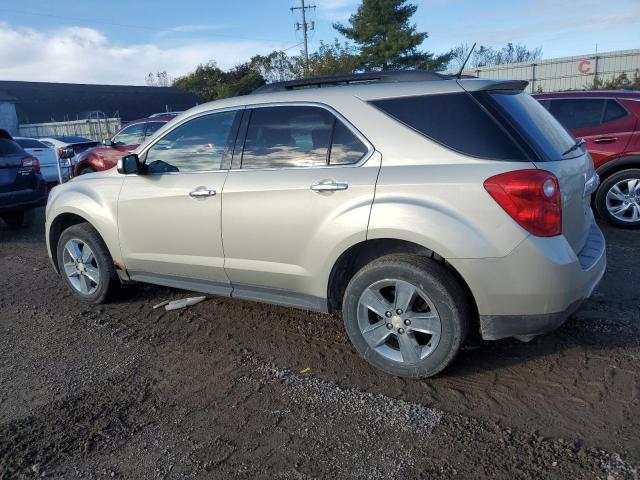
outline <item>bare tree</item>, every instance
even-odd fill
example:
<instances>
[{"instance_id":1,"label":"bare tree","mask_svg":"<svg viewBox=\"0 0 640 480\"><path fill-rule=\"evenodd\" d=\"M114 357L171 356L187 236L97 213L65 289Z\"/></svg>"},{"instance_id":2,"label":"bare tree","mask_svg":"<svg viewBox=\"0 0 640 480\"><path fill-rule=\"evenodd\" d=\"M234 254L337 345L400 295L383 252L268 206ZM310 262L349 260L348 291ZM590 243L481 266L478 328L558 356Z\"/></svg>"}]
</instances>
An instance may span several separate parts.
<instances>
[{"instance_id":1,"label":"bare tree","mask_svg":"<svg viewBox=\"0 0 640 480\"><path fill-rule=\"evenodd\" d=\"M145 82L147 86L158 87L167 87L172 84L172 80L166 71L159 71L154 74L153 72L149 72L145 78Z\"/></svg>"},{"instance_id":2,"label":"bare tree","mask_svg":"<svg viewBox=\"0 0 640 480\"><path fill-rule=\"evenodd\" d=\"M542 49L539 47L531 49L523 44L510 42L501 48L489 47L481 45L475 49L467 64L467 68L474 68L524 62L532 62L542 59ZM451 60L448 66L451 69L460 68L467 56L471 47L469 44L460 44L453 49L451 55Z\"/></svg>"}]
</instances>

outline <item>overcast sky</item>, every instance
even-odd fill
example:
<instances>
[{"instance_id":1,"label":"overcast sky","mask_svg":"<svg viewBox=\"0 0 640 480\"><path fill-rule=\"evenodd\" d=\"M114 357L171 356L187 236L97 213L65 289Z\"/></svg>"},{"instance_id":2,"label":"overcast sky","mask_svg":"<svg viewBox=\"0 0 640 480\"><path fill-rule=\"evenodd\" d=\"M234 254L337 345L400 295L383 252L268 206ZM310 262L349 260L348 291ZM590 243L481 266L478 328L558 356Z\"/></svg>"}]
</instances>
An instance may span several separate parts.
<instances>
[{"instance_id":1,"label":"overcast sky","mask_svg":"<svg viewBox=\"0 0 640 480\"><path fill-rule=\"evenodd\" d=\"M301 34L293 29L300 16L288 9L300 0L152 0L1 0L0 5L0 80L15 80L118 84L144 84L146 72L166 70L172 78L192 71L197 64L213 60L225 68L247 60L254 54L280 49L293 53L300 49ZM599 52L640 47L640 0L618 0L609 3L589 0L484 0L417 0L418 12L414 18L419 30L430 33L422 48L440 54L462 42L498 46L511 42L522 42L531 47L541 47L545 58L593 53L597 43ZM311 47L317 46L320 40L331 41L338 35L332 27L333 22L346 20L357 8L359 0L305 0L318 7L308 15L316 28L311 34Z\"/></svg>"}]
</instances>

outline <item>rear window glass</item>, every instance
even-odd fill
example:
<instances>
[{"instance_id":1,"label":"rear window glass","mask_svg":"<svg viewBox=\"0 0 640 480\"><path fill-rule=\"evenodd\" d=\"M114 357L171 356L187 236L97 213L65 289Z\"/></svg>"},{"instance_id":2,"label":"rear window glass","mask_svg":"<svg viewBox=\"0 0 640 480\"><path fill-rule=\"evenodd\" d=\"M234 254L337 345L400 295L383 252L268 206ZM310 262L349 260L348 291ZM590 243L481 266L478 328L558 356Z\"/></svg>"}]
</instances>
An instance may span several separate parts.
<instances>
[{"instance_id":1,"label":"rear window glass","mask_svg":"<svg viewBox=\"0 0 640 480\"><path fill-rule=\"evenodd\" d=\"M37 140L33 139L15 139L16 143L17 143L24 148L39 149L44 149L49 148L48 146L41 142Z\"/></svg>"},{"instance_id":2,"label":"rear window glass","mask_svg":"<svg viewBox=\"0 0 640 480\"><path fill-rule=\"evenodd\" d=\"M329 163L339 165L350 164L357 163L367 152L367 148L345 124L338 120L335 120L334 129L331 147Z\"/></svg>"},{"instance_id":3,"label":"rear window glass","mask_svg":"<svg viewBox=\"0 0 640 480\"><path fill-rule=\"evenodd\" d=\"M396 119L429 138L451 149L470 156L498 160L527 160L527 156L497 122L467 93L450 93L452 94L429 95L377 100L370 102L375 106Z\"/></svg>"},{"instance_id":4,"label":"rear window glass","mask_svg":"<svg viewBox=\"0 0 640 480\"><path fill-rule=\"evenodd\" d=\"M14 141L13 140L5 139L0 138L0 156L4 156L25 153L21 146Z\"/></svg>"},{"instance_id":5,"label":"rear window glass","mask_svg":"<svg viewBox=\"0 0 640 480\"><path fill-rule=\"evenodd\" d=\"M498 106L498 110L506 117L508 121L538 154L544 159L553 161L581 155L585 152L580 147L563 157L563 153L570 149L575 143L574 137L564 128L559 123L543 106L527 93L511 91L496 91L492 93L482 92L475 94L481 101L488 98L494 101Z\"/></svg>"},{"instance_id":6,"label":"rear window glass","mask_svg":"<svg viewBox=\"0 0 640 480\"><path fill-rule=\"evenodd\" d=\"M600 125L606 100L600 99L553 99L550 103L550 111L557 120L568 129L588 128Z\"/></svg>"}]
</instances>

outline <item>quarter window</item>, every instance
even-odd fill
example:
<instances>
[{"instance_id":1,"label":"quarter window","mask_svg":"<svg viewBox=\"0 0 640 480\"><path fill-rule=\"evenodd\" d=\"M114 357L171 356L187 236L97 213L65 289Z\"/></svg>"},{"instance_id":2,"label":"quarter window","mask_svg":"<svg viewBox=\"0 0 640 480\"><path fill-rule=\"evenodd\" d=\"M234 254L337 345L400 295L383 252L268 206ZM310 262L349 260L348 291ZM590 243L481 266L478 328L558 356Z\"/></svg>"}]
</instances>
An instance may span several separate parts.
<instances>
[{"instance_id":1,"label":"quarter window","mask_svg":"<svg viewBox=\"0 0 640 480\"><path fill-rule=\"evenodd\" d=\"M242 168L247 169L265 168L310 167L324 166L328 164L346 164L358 162L367 151L366 147L345 125L326 109L311 106L258 107L252 111L247 131L242 158Z\"/></svg>"},{"instance_id":2,"label":"quarter window","mask_svg":"<svg viewBox=\"0 0 640 480\"><path fill-rule=\"evenodd\" d=\"M117 145L132 145L141 143L144 135L144 124L140 123L141 124L135 124L125 128L114 137L113 143Z\"/></svg>"},{"instance_id":3,"label":"quarter window","mask_svg":"<svg viewBox=\"0 0 640 480\"><path fill-rule=\"evenodd\" d=\"M449 148L470 156L500 160L526 160L527 158L521 150L497 123L483 109L471 96L465 93L450 93L452 94L429 95L376 100L371 102L374 106L423 135Z\"/></svg>"},{"instance_id":4,"label":"quarter window","mask_svg":"<svg viewBox=\"0 0 640 480\"><path fill-rule=\"evenodd\" d=\"M228 111L208 115L196 118L181 125L172 130L159 140L148 150L145 161L150 173L183 172L206 171L217 170L222 167L222 161L225 153L235 139L234 121L237 115L237 111Z\"/></svg>"}]
</instances>

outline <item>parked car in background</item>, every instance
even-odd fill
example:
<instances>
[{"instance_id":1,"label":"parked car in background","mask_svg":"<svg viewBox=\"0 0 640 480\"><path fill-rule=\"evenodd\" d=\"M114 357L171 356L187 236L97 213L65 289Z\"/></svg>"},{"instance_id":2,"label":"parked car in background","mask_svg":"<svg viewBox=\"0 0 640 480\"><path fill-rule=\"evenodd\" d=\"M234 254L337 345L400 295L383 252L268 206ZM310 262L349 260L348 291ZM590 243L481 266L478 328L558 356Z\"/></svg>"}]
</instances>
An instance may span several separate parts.
<instances>
[{"instance_id":1,"label":"parked car in background","mask_svg":"<svg viewBox=\"0 0 640 480\"><path fill-rule=\"evenodd\" d=\"M118 162L118 168L81 177L53 190L46 212L46 243L53 265L75 296L87 302L103 303L118 281L138 281L325 312L342 311L345 329L356 350L371 364L391 374L415 378L435 375L451 363L470 329L474 328L487 340L515 337L526 341L560 326L593 292L606 268L605 241L591 210L590 196L596 177L588 152L524 89L528 82L451 78L430 72L382 72L270 84L249 95L203 104L185 113Z\"/></svg>"},{"instance_id":2,"label":"parked car in background","mask_svg":"<svg viewBox=\"0 0 640 480\"><path fill-rule=\"evenodd\" d=\"M536 94L535 98L577 138L585 140L585 145L592 158L601 182L594 198L595 206L600 216L618 227L640 228L640 92L630 91L574 91L569 92Z\"/></svg>"},{"instance_id":3,"label":"parked car in background","mask_svg":"<svg viewBox=\"0 0 640 480\"><path fill-rule=\"evenodd\" d=\"M179 115L184 112L180 111L176 111L172 112L163 112L151 114L148 118L167 117L172 116L174 117Z\"/></svg>"},{"instance_id":4,"label":"parked car in background","mask_svg":"<svg viewBox=\"0 0 640 480\"><path fill-rule=\"evenodd\" d=\"M119 158L136 148L141 143L169 121L177 116L170 113L141 119L130 122L124 126L110 139L106 139L99 145L87 151L80 155L74 169L74 173L76 176L103 170L109 169L115 166Z\"/></svg>"},{"instance_id":5,"label":"parked car in background","mask_svg":"<svg viewBox=\"0 0 640 480\"><path fill-rule=\"evenodd\" d=\"M12 137L6 130L0 129L0 217L11 227L16 228L27 225L33 220L33 211L36 207L45 205L47 200L47 184L40 171L40 163L38 159L24 150Z\"/></svg>"},{"instance_id":6,"label":"parked car in background","mask_svg":"<svg viewBox=\"0 0 640 480\"><path fill-rule=\"evenodd\" d=\"M47 183L52 184L60 183L62 176L62 181L66 181L70 178L72 171L69 165L68 159L63 158L59 160L57 150L37 139L25 137L14 137L14 141L20 145L26 152L34 156L39 160L41 173ZM60 162L60 168L58 168L58 162Z\"/></svg>"},{"instance_id":7,"label":"parked car in background","mask_svg":"<svg viewBox=\"0 0 640 480\"><path fill-rule=\"evenodd\" d=\"M41 142L51 146L55 149L57 157L61 163L61 165L69 170L69 175L72 176L80 154L89 149L101 144L100 142L81 136L69 135L67 136L59 136L38 138Z\"/></svg>"}]
</instances>

